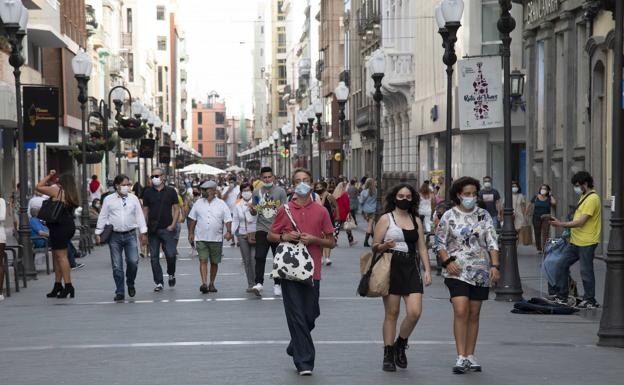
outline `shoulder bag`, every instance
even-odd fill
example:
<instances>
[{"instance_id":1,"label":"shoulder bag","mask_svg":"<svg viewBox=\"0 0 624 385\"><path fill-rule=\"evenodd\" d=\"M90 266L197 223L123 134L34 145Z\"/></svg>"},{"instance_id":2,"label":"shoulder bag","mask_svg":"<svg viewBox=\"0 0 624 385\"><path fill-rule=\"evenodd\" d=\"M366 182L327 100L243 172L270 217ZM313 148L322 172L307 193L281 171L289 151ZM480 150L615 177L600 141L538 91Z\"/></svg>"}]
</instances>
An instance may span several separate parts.
<instances>
[{"instance_id":1,"label":"shoulder bag","mask_svg":"<svg viewBox=\"0 0 624 385\"><path fill-rule=\"evenodd\" d=\"M299 282L306 285L313 286L314 262L305 245L301 242L280 242L277 247L273 262L273 269L271 275L272 278L282 279ZM292 216L287 203L284 208L295 231L300 231Z\"/></svg>"},{"instance_id":2,"label":"shoulder bag","mask_svg":"<svg viewBox=\"0 0 624 385\"><path fill-rule=\"evenodd\" d=\"M342 225L342 229L346 231L348 231L353 230L357 228L357 226L355 223L354 219L351 214L348 214L348 215L345 222Z\"/></svg>"},{"instance_id":3,"label":"shoulder bag","mask_svg":"<svg viewBox=\"0 0 624 385\"><path fill-rule=\"evenodd\" d=\"M254 232L249 232L248 229L248 224L246 216L246 210L244 210L243 213L244 222L245 222L246 239L249 245L254 246L256 245L256 233Z\"/></svg>"},{"instance_id":4,"label":"shoulder bag","mask_svg":"<svg viewBox=\"0 0 624 385\"><path fill-rule=\"evenodd\" d=\"M365 251L360 257L360 270L362 274L357 290L357 294L363 297L376 297L388 295L390 280L390 269L392 253L387 252L382 254Z\"/></svg>"},{"instance_id":5,"label":"shoulder bag","mask_svg":"<svg viewBox=\"0 0 624 385\"><path fill-rule=\"evenodd\" d=\"M62 192L62 187L58 193L56 198L57 200L48 199L43 202L40 210L37 217L43 221L47 224L53 224L58 223L63 209L64 205L62 201L58 200Z\"/></svg>"}]
</instances>

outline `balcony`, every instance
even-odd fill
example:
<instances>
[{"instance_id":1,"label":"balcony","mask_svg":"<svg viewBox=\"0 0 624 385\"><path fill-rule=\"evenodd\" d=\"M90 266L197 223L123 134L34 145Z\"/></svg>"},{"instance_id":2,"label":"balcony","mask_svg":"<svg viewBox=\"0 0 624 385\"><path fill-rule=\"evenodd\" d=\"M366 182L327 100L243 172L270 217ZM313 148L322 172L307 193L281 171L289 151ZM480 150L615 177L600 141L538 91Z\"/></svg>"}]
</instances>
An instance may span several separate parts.
<instances>
[{"instance_id":1,"label":"balcony","mask_svg":"<svg viewBox=\"0 0 624 385\"><path fill-rule=\"evenodd\" d=\"M356 115L355 124L357 131L363 136L367 138L371 138L375 136L377 131L375 115L375 109L372 103L370 105L361 108L356 111Z\"/></svg>"},{"instance_id":2,"label":"balcony","mask_svg":"<svg viewBox=\"0 0 624 385\"><path fill-rule=\"evenodd\" d=\"M59 48L67 46L61 32L60 3L56 0L32 0L29 5L29 20L27 28L27 35L29 40L36 45L40 47L51 48Z\"/></svg>"},{"instance_id":3,"label":"balcony","mask_svg":"<svg viewBox=\"0 0 624 385\"><path fill-rule=\"evenodd\" d=\"M122 48L131 49L133 45L133 34L130 32L122 32L121 35L121 46Z\"/></svg>"},{"instance_id":4,"label":"balcony","mask_svg":"<svg viewBox=\"0 0 624 385\"><path fill-rule=\"evenodd\" d=\"M119 55L113 55L109 57L109 67L110 75L119 77L123 76L124 71L129 67L123 57Z\"/></svg>"},{"instance_id":5,"label":"balcony","mask_svg":"<svg viewBox=\"0 0 624 385\"><path fill-rule=\"evenodd\" d=\"M384 90L391 93L401 92L409 101L411 98L411 91L414 87L415 75L413 56L411 53L398 53L390 51L385 51L386 61L386 71L383 86Z\"/></svg>"},{"instance_id":6,"label":"balcony","mask_svg":"<svg viewBox=\"0 0 624 385\"><path fill-rule=\"evenodd\" d=\"M363 0L360 8L356 12L357 21L358 25L358 33L362 36L373 32L376 27L377 29L381 22L380 5L379 0Z\"/></svg>"},{"instance_id":7,"label":"balcony","mask_svg":"<svg viewBox=\"0 0 624 385\"><path fill-rule=\"evenodd\" d=\"M188 97L187 90L182 90L181 93L181 101L186 101Z\"/></svg>"}]
</instances>

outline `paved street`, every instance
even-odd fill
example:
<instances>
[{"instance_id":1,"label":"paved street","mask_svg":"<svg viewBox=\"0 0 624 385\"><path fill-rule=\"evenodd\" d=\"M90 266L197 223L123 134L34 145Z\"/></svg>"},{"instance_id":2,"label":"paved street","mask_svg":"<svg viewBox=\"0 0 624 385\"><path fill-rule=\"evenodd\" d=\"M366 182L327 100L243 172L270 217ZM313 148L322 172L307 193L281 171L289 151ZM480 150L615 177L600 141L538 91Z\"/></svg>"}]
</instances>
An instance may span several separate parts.
<instances>
[{"instance_id":1,"label":"paved street","mask_svg":"<svg viewBox=\"0 0 624 385\"><path fill-rule=\"evenodd\" d=\"M100 248L82 261L87 266L72 273L77 292L76 299L46 299L44 294L52 287L53 277L42 274L25 289L0 305L0 368L2 384L269 384L511 384L620 384L623 374L624 350L599 348L595 345L600 311L568 316L535 316L510 314L511 304L490 301L485 304L477 353L485 372L456 376L450 370L455 354L451 325L452 317L447 290L438 276L431 287L426 289L423 316L410 341L408 369L392 373L382 373L381 323L384 311L380 299L362 299L355 296L361 247L348 248L344 234L332 266L324 269L321 291L321 316L313 333L318 354L314 377L299 378L285 350L289 338L281 301L272 297L270 286L266 297L260 300L246 293L238 249L227 247L217 284L218 294L200 295L197 259L191 258L187 241L181 243L177 286L158 294L152 292L151 273L148 259L140 261L136 298L123 304L112 303L114 289L107 248ZM536 259L529 256L530 248L522 248L521 270L528 297L537 293L540 282ZM598 299L602 299L604 264L597 261ZM364 232L357 231L361 244Z\"/></svg>"}]
</instances>

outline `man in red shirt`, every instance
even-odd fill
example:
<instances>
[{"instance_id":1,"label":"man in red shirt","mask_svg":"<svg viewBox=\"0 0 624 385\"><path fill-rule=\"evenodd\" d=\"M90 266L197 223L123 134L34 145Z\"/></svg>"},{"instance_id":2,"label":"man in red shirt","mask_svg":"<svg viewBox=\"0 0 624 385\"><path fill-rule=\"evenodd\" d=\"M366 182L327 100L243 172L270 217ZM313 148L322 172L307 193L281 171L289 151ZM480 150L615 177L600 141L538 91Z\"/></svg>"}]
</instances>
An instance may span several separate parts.
<instances>
[{"instance_id":1,"label":"man in red shirt","mask_svg":"<svg viewBox=\"0 0 624 385\"><path fill-rule=\"evenodd\" d=\"M314 261L314 285L310 286L294 281L282 280L282 295L287 322L291 337L290 343L286 353L293 357L293 361L300 375L311 375L314 367L315 350L311 335L316 318L320 315L319 300L319 291L321 275L322 257L322 248L334 248L336 243L333 235L334 227L325 208L315 203L311 197L312 187L312 175L308 170L298 169L293 173L292 180L295 190L294 198L288 204L294 220L301 232L295 232L283 206L279 210L268 235L269 242L303 242Z\"/></svg>"}]
</instances>

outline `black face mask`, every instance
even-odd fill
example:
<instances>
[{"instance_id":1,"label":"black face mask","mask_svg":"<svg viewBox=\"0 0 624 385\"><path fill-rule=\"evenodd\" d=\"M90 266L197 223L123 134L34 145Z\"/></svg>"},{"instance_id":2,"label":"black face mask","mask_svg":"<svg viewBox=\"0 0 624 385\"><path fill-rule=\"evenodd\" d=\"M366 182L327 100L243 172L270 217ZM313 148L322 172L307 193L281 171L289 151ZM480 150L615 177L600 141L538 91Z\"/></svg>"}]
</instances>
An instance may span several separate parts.
<instances>
[{"instance_id":1,"label":"black face mask","mask_svg":"<svg viewBox=\"0 0 624 385\"><path fill-rule=\"evenodd\" d=\"M408 210L413 207L413 202L409 200L405 199L401 199L403 200L396 200L396 207L403 210Z\"/></svg>"}]
</instances>

